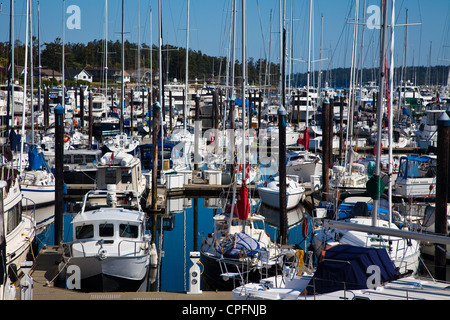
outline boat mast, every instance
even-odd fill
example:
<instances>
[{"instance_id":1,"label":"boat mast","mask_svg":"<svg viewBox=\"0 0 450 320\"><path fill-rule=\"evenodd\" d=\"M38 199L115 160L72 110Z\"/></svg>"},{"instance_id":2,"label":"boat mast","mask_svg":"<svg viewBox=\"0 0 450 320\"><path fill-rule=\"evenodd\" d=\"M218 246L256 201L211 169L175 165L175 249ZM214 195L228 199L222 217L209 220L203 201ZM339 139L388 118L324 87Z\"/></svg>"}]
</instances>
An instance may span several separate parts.
<instances>
[{"instance_id":1,"label":"boat mast","mask_svg":"<svg viewBox=\"0 0 450 320\"><path fill-rule=\"evenodd\" d=\"M381 147L382 129L383 105L383 99L384 95L386 74L385 75L386 67L385 53L386 51L386 40L387 18L387 1L381 0L383 6L382 7L383 12L382 17L382 26L380 36L381 43L380 44L380 55L379 78L379 88L377 106L377 131L376 154L376 163L373 176L375 180L377 188L376 190L377 194L374 198L373 202L372 219L372 225L376 227L377 221L377 213L379 205L379 187L381 183L380 173L381 157Z\"/></svg>"},{"instance_id":2,"label":"boat mast","mask_svg":"<svg viewBox=\"0 0 450 320\"><path fill-rule=\"evenodd\" d=\"M37 7L38 13L38 107L39 113L41 110L41 67L42 69L41 62L41 51L40 32L40 4L38 0L38 9Z\"/></svg>"},{"instance_id":3,"label":"boat mast","mask_svg":"<svg viewBox=\"0 0 450 320\"><path fill-rule=\"evenodd\" d=\"M246 10L246 0L242 0L242 169L242 180L245 181L245 164L246 166L245 159L245 138L246 122L245 107L246 79L247 75L246 74Z\"/></svg>"},{"instance_id":4,"label":"boat mast","mask_svg":"<svg viewBox=\"0 0 450 320\"><path fill-rule=\"evenodd\" d=\"M14 25L14 1L12 0L10 2L10 40L9 38L10 46L10 76L8 80L8 87L11 89L7 91L10 93L10 99L8 96L8 105L7 107L8 117L11 113L11 129L14 129L14 110L15 100L14 96L15 68L14 57L15 59L15 49L14 51L15 46ZM7 135L9 135L9 118L7 124Z\"/></svg>"},{"instance_id":5,"label":"boat mast","mask_svg":"<svg viewBox=\"0 0 450 320\"><path fill-rule=\"evenodd\" d=\"M122 76L121 74L122 79L121 80L121 119L120 124L121 134L123 134L124 120L124 115L125 107L124 109L125 97L125 89L124 80L125 64L124 43L124 0L122 0L122 30L121 34L122 50L121 56L122 64L121 69Z\"/></svg>"},{"instance_id":6,"label":"boat mast","mask_svg":"<svg viewBox=\"0 0 450 320\"><path fill-rule=\"evenodd\" d=\"M65 0L63 0L63 4L62 25L62 100L61 104L65 110Z\"/></svg>"},{"instance_id":7,"label":"boat mast","mask_svg":"<svg viewBox=\"0 0 450 320\"><path fill-rule=\"evenodd\" d=\"M189 16L190 4L190 0L187 0L187 13L186 34L186 55L185 60L186 58L185 82L184 113L184 132L186 132L187 113L188 97L189 90L188 79L189 63L188 65L189 59Z\"/></svg>"},{"instance_id":8,"label":"boat mast","mask_svg":"<svg viewBox=\"0 0 450 320\"><path fill-rule=\"evenodd\" d=\"M25 125L26 116L27 98L26 94L27 82L27 78L28 56L28 39L29 23L30 1L31 0L27 0L26 7L26 23L25 42L25 46L24 77L23 98L22 119L21 138L20 159L19 173L22 174L22 160L23 154L24 142L26 138Z\"/></svg>"},{"instance_id":9,"label":"boat mast","mask_svg":"<svg viewBox=\"0 0 450 320\"><path fill-rule=\"evenodd\" d=\"M349 147L347 148L352 150L353 132L353 118L355 103L355 91L356 93L355 86L355 65L357 49L357 40L358 18L359 4L359 0L356 0L355 7L355 18L353 32L352 53L351 62L349 96L349 102L347 124L347 139ZM348 171L351 172L351 160L346 159L349 165ZM351 152L349 156L351 157Z\"/></svg>"},{"instance_id":10,"label":"boat mast","mask_svg":"<svg viewBox=\"0 0 450 320\"><path fill-rule=\"evenodd\" d=\"M107 108L108 102L107 96L108 96L108 46L108 0L105 0L105 64L104 68L105 72L105 103L104 108L106 112L108 112Z\"/></svg>"},{"instance_id":11,"label":"boat mast","mask_svg":"<svg viewBox=\"0 0 450 320\"><path fill-rule=\"evenodd\" d=\"M34 128L34 107L33 103L34 79L33 75L34 71L33 58L33 48L32 27L32 2L30 2L29 15L29 31L30 53L30 82L31 104L31 143L33 146L35 142L34 135L35 135ZM24 123L25 122L25 118L23 118L22 122Z\"/></svg>"},{"instance_id":12,"label":"boat mast","mask_svg":"<svg viewBox=\"0 0 450 320\"><path fill-rule=\"evenodd\" d=\"M159 82L158 99L161 105L162 105L162 91L163 87L162 80L162 33L162 16L161 18L162 13L161 4L161 0L158 0L158 19L159 41L158 50L159 78Z\"/></svg>"},{"instance_id":13,"label":"boat mast","mask_svg":"<svg viewBox=\"0 0 450 320\"><path fill-rule=\"evenodd\" d=\"M312 11L312 0L310 0L309 3L309 20L308 51L307 72L307 82L306 103L306 110L305 129L305 133L307 132L309 123L308 124L309 114L309 89L310 83L311 63L311 31ZM307 148L305 145L305 149Z\"/></svg>"},{"instance_id":14,"label":"boat mast","mask_svg":"<svg viewBox=\"0 0 450 320\"><path fill-rule=\"evenodd\" d=\"M389 176L388 185L388 192L389 214L389 228L391 223L392 217L392 188L391 188L393 168L393 155L392 151L393 137L393 92L394 88L393 84L394 78L394 44L395 14L395 0L390 0L392 1L391 14L391 22L390 39L391 43L390 52L389 89L389 102L388 119L389 123L388 127L389 133L389 143L388 178Z\"/></svg>"}]
</instances>

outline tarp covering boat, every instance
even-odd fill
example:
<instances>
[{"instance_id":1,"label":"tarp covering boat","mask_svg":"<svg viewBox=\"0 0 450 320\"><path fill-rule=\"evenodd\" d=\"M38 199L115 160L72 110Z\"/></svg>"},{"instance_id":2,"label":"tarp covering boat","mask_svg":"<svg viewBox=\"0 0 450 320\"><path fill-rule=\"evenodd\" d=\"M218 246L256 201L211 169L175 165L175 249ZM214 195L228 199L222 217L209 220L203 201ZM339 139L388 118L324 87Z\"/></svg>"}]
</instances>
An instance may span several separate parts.
<instances>
[{"instance_id":1,"label":"tarp covering boat","mask_svg":"<svg viewBox=\"0 0 450 320\"><path fill-rule=\"evenodd\" d=\"M366 289L372 284L375 277L371 278L373 274L373 268L368 267L375 266L379 271L379 284L396 279L399 275L386 250L384 249L361 247L353 246L344 244L331 247L324 251L320 262L307 290L309 294L321 294L343 290L355 290Z\"/></svg>"},{"instance_id":2,"label":"tarp covering boat","mask_svg":"<svg viewBox=\"0 0 450 320\"><path fill-rule=\"evenodd\" d=\"M236 233L232 239L230 238L228 242L215 249L219 252L221 252L225 249L223 253L224 257L231 258L236 258L249 256L250 257L254 256L260 248L259 242L248 235L244 233Z\"/></svg>"}]
</instances>

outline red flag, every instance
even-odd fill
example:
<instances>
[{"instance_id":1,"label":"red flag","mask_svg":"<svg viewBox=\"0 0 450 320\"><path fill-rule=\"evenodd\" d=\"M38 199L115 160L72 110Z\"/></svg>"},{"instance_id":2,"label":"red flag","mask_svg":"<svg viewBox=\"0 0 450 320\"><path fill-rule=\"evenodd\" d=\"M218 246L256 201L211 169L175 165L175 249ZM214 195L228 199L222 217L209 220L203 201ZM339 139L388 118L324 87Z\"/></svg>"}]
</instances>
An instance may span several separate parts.
<instances>
[{"instance_id":1,"label":"red flag","mask_svg":"<svg viewBox=\"0 0 450 320\"><path fill-rule=\"evenodd\" d=\"M308 127L306 127L303 133L303 138L301 138L299 137L297 144L300 144L304 146L305 150L309 150L309 132Z\"/></svg>"},{"instance_id":2,"label":"red flag","mask_svg":"<svg viewBox=\"0 0 450 320\"><path fill-rule=\"evenodd\" d=\"M236 204L237 213L240 220L247 220L250 208L247 187L245 181L243 181L243 184L240 190L239 194L239 198Z\"/></svg>"},{"instance_id":3,"label":"red flag","mask_svg":"<svg viewBox=\"0 0 450 320\"><path fill-rule=\"evenodd\" d=\"M110 163L109 161L109 166L110 168L114 160L114 152L111 152Z\"/></svg>"}]
</instances>

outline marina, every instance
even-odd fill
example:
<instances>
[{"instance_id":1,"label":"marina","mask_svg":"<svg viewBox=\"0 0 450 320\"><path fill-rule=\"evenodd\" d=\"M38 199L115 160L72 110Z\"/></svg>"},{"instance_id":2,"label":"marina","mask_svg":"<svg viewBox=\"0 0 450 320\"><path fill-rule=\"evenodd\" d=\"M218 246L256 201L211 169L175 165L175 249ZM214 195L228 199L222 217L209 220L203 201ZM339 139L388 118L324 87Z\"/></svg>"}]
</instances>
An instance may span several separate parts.
<instances>
[{"instance_id":1,"label":"marina","mask_svg":"<svg viewBox=\"0 0 450 320\"><path fill-rule=\"evenodd\" d=\"M78 73L63 66L75 59L66 49L63 35L60 82L42 85L41 61L36 74L34 53L41 55L41 47L33 49L33 14L40 12L40 5L31 0L24 0L26 33L22 74L8 71L6 84L0 86L1 143L0 220L1 300L414 300L450 300L449 236L450 162L450 68L441 67L446 76L434 84L411 81L401 69L401 79L394 78L394 38L395 1L380 1L380 26L369 29L380 42L380 56L374 66L375 81L363 82L362 52L357 55L358 35L367 25L354 22L350 74L343 88L316 77L311 67L313 0L306 1L309 23L303 32L309 37L306 86L294 83L291 52L295 44L291 35L294 18L282 18L283 6L293 15L293 5L280 1L279 63L266 61L266 71L260 64L257 78L248 51L246 29L256 27L248 22L247 0L230 0L226 29L230 47L219 79L200 79L190 74L194 52L189 53L190 1L186 0L186 29L185 66L174 73L169 67L169 49L162 46L162 2L157 1L159 45L149 48L150 70L143 70L140 42L136 49L135 70L125 59L125 45L131 46L124 38L125 1L121 1L121 41L108 43L108 0L104 1L105 34L98 51L103 68L88 65ZM349 3L355 20L359 20L360 0ZM9 7L12 33L14 26L14 0ZM111 47L122 52L120 59L107 63L115 53ZM279 79L263 78L266 72L276 72ZM82 77L98 81L77 82ZM49 43L43 53L47 60Z\"/></svg>"}]
</instances>

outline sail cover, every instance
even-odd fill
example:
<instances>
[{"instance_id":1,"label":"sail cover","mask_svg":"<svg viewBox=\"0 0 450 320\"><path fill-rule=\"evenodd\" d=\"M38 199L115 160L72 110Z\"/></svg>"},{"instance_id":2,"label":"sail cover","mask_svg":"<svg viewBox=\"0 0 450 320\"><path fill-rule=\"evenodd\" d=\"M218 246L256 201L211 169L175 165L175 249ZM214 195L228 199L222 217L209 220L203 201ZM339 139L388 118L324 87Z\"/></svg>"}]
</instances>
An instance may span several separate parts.
<instances>
[{"instance_id":1,"label":"sail cover","mask_svg":"<svg viewBox=\"0 0 450 320\"><path fill-rule=\"evenodd\" d=\"M398 277L398 273L386 250L384 249L361 247L346 245L338 245L325 250L319 264L308 289L308 294L320 294L344 290L353 290L366 289L373 283L371 278L372 272L368 271L370 266L375 266L379 268L380 284L392 280Z\"/></svg>"}]
</instances>

